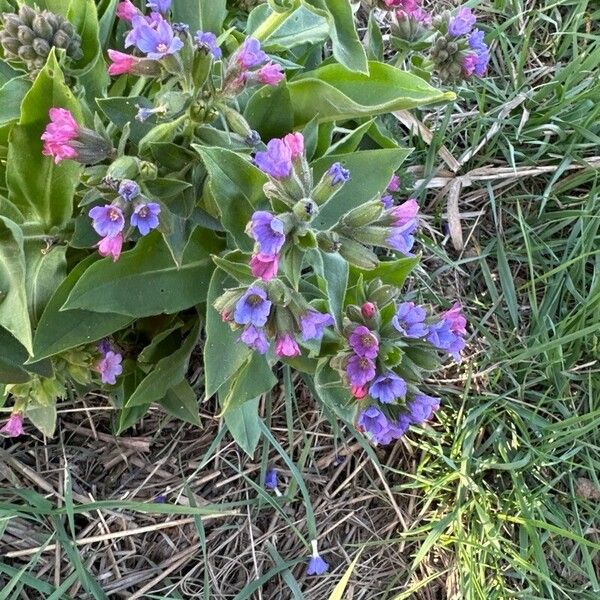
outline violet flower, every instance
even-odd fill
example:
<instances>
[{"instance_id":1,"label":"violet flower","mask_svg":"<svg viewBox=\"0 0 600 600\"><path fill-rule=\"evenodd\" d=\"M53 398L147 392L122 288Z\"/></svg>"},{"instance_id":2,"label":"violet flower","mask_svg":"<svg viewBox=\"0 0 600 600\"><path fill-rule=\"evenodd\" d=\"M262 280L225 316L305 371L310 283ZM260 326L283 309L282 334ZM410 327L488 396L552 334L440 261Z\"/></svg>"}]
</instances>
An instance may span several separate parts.
<instances>
[{"instance_id":1,"label":"violet flower","mask_svg":"<svg viewBox=\"0 0 600 600\"><path fill-rule=\"evenodd\" d=\"M138 49L146 54L149 59L159 60L165 56L177 53L183 46L182 40L177 37L169 23L162 18L155 26L145 23L139 23L135 20L137 32L135 36L135 44Z\"/></svg>"},{"instance_id":2,"label":"violet flower","mask_svg":"<svg viewBox=\"0 0 600 600\"><path fill-rule=\"evenodd\" d=\"M368 358L359 356L355 354L349 358L346 367L346 372L351 386L361 387L365 385L375 377L376 371L374 362Z\"/></svg>"},{"instance_id":3,"label":"violet flower","mask_svg":"<svg viewBox=\"0 0 600 600\"><path fill-rule=\"evenodd\" d=\"M266 53L262 51L260 41L254 38L250 37L245 40L236 53L236 59L240 66L245 70L258 66L264 63L268 60Z\"/></svg>"},{"instance_id":4,"label":"violet flower","mask_svg":"<svg viewBox=\"0 0 600 600\"><path fill-rule=\"evenodd\" d=\"M421 424L430 419L440 406L440 399L423 394L419 394L414 397L412 401L407 404L410 418L415 424Z\"/></svg>"},{"instance_id":5,"label":"violet flower","mask_svg":"<svg viewBox=\"0 0 600 600\"><path fill-rule=\"evenodd\" d=\"M95 231L102 237L115 237L123 230L125 222L124 216L122 211L118 206L112 205L96 206L90 210L88 214L93 221L92 225Z\"/></svg>"},{"instance_id":6,"label":"violet flower","mask_svg":"<svg viewBox=\"0 0 600 600\"><path fill-rule=\"evenodd\" d=\"M244 330L239 339L250 348L261 354L266 354L269 348L269 342L263 329L260 328L253 325L249 325Z\"/></svg>"},{"instance_id":7,"label":"violet flower","mask_svg":"<svg viewBox=\"0 0 600 600\"><path fill-rule=\"evenodd\" d=\"M250 234L258 244L260 253L270 255L277 255L281 250L285 242L284 223L268 211L255 211L252 216L248 228Z\"/></svg>"},{"instance_id":8,"label":"violet flower","mask_svg":"<svg viewBox=\"0 0 600 600\"><path fill-rule=\"evenodd\" d=\"M137 197L140 193L140 189L138 184L134 181L127 179L125 179L120 182L118 189L118 193L123 199L127 201L131 201Z\"/></svg>"},{"instance_id":9,"label":"violet flower","mask_svg":"<svg viewBox=\"0 0 600 600\"><path fill-rule=\"evenodd\" d=\"M312 540L311 543L312 549L312 553L307 569L306 574L320 576L327 572L329 566L327 562L319 555L317 544L317 540Z\"/></svg>"},{"instance_id":10,"label":"violet flower","mask_svg":"<svg viewBox=\"0 0 600 600\"><path fill-rule=\"evenodd\" d=\"M0 430L0 434L12 438L17 437L24 434L23 421L23 417L21 412L13 412L7 421L4 425Z\"/></svg>"},{"instance_id":11,"label":"violet flower","mask_svg":"<svg viewBox=\"0 0 600 600\"><path fill-rule=\"evenodd\" d=\"M320 340L323 336L325 328L335 324L333 317L329 314L320 312L313 310L308 310L307 312L300 316L300 327L303 341L313 340Z\"/></svg>"},{"instance_id":12,"label":"violet flower","mask_svg":"<svg viewBox=\"0 0 600 600\"><path fill-rule=\"evenodd\" d=\"M258 168L268 175L276 179L286 179L291 175L292 169L292 152L288 146L283 140L275 138L269 141L267 145L267 150L263 152L257 152L254 161Z\"/></svg>"},{"instance_id":13,"label":"violet flower","mask_svg":"<svg viewBox=\"0 0 600 600\"><path fill-rule=\"evenodd\" d=\"M379 340L366 326L360 325L353 330L348 340L350 346L358 356L373 359L377 357L379 350Z\"/></svg>"},{"instance_id":14,"label":"violet flower","mask_svg":"<svg viewBox=\"0 0 600 600\"><path fill-rule=\"evenodd\" d=\"M122 360L122 355L111 350L108 350L98 363L97 368L101 376L101 381L106 384L114 385L116 382L116 377L122 373L123 369L121 364Z\"/></svg>"},{"instance_id":15,"label":"violet flower","mask_svg":"<svg viewBox=\"0 0 600 600\"><path fill-rule=\"evenodd\" d=\"M160 214L161 210L159 203L150 202L148 203L141 203L136 205L130 219L132 227L137 227L141 235L143 236L147 235L150 231L158 227L159 223L158 215Z\"/></svg>"},{"instance_id":16,"label":"violet flower","mask_svg":"<svg viewBox=\"0 0 600 600\"><path fill-rule=\"evenodd\" d=\"M448 30L451 36L456 37L470 33L476 22L476 18L469 7L461 7L454 16L449 20Z\"/></svg>"},{"instance_id":17,"label":"violet flower","mask_svg":"<svg viewBox=\"0 0 600 600\"><path fill-rule=\"evenodd\" d=\"M404 336L410 338L422 338L427 334L428 328L424 321L427 315L424 308L415 304L414 302L404 302L397 305L396 313L392 319L393 326Z\"/></svg>"},{"instance_id":18,"label":"violet flower","mask_svg":"<svg viewBox=\"0 0 600 600\"><path fill-rule=\"evenodd\" d=\"M219 60L222 56L222 51L218 45L217 37L213 32L208 32L198 31L194 38L199 48L203 49L212 55L214 59Z\"/></svg>"},{"instance_id":19,"label":"violet flower","mask_svg":"<svg viewBox=\"0 0 600 600\"><path fill-rule=\"evenodd\" d=\"M377 377L371 384L369 391L370 395L374 398L385 404L392 404L398 398L405 398L407 391L407 385L405 381L394 373L390 371Z\"/></svg>"},{"instance_id":20,"label":"violet flower","mask_svg":"<svg viewBox=\"0 0 600 600\"><path fill-rule=\"evenodd\" d=\"M240 325L253 325L256 327L263 327L266 323L273 303L268 299L266 291L259 287L255 286L251 286L237 302L234 311L234 321Z\"/></svg>"}]
</instances>

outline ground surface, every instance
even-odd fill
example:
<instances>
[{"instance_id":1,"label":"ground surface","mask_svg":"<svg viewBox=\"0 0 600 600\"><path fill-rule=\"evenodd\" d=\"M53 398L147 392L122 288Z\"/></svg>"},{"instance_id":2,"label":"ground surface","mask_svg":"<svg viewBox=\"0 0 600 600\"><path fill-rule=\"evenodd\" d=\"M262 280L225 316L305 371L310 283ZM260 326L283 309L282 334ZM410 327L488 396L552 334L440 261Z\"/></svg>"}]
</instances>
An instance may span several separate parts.
<instances>
[{"instance_id":1,"label":"ground surface","mask_svg":"<svg viewBox=\"0 0 600 600\"><path fill-rule=\"evenodd\" d=\"M417 298L439 302L454 296L462 301L472 325L465 362L439 377L444 406L433 426L383 451L366 447L345 430L333 431L302 386L282 373L282 385L263 401L263 415L275 439L261 443L254 461L243 455L220 428L212 401L203 403L204 428L184 427L155 411L119 441L110 434L111 411L105 398L67 404L60 416L58 437L50 441L24 437L0 446L0 598L295 598L326 599L358 551L363 550L344 599L595 599L600 597L600 203L598 191L600 90L600 6L591 0L498 0L479 6L494 49L489 78L458 90L460 100L450 107L413 114L424 127L410 135L410 116L400 114L385 121L403 142L417 149L407 163L425 213L422 268L408 286ZM314 518L331 575L309 579L304 576L308 520ZM281 470L281 502L259 486L268 464ZM167 501L148 514L148 500L163 495ZM79 539L76 552L67 541Z\"/></svg>"}]
</instances>

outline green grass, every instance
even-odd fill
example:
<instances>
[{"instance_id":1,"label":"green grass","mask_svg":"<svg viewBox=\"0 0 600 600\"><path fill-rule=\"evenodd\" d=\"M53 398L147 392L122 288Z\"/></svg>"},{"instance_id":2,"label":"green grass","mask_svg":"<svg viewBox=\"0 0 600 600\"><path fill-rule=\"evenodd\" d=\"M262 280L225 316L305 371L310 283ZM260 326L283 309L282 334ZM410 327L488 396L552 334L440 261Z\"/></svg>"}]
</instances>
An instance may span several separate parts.
<instances>
[{"instance_id":1,"label":"green grass","mask_svg":"<svg viewBox=\"0 0 600 600\"><path fill-rule=\"evenodd\" d=\"M142 589L171 566L178 567L146 591L143 598L258 598L327 598L360 549L364 549L350 580L356 599L403 598L591 600L600 597L600 513L597 497L586 492L582 478L600 490L600 179L597 168L573 169L600 155L600 6L592 0L496 0L479 4L485 30L495 43L489 78L458 89L460 100L452 107L417 114L435 133L432 148L388 119L386 123L416 149L410 164L426 166L425 185L443 167L437 152L442 142L456 159L479 144L495 123L498 131L461 167L460 176L479 168L553 167L550 171L512 179L489 179L464 188L459 202L466 245L457 253L444 233L445 198L433 190L420 193L431 228L425 233L423 267L412 287L427 300L438 303L453 295L460 299L468 314L472 333L463 365L449 369L433 384L443 390L444 406L434 427L411 434L389 454L358 445L342 465L326 458L357 443L349 431L329 428L285 372L281 396L265 399L262 412L274 435L264 433L256 463L252 463L221 437L208 405L202 434L150 417L136 432L153 442L153 453L121 483L111 484L115 500L103 505L75 495L58 470L71 474L77 490L104 476L75 458L42 471L41 477L62 482L61 488L29 491L0 490L0 554L4 530L17 517L36 532L39 551L22 559L0 558L0 598L38 598L104 598L102 568L106 548L98 544L75 550L70 541L88 527L92 536L102 532L97 514L109 519L112 531L124 529L115 515L126 515L131 527L161 523L165 512L194 522L170 536L173 554L190 547L190 557L164 559L155 551L166 543L156 532L136 537L137 562L118 561L122 574L148 573L126 593ZM308 581L302 572L307 542L317 534L334 571L330 578ZM276 498L260 487L268 464L275 464L287 474L283 499ZM171 497L190 501L159 507L142 502L161 492L165 482L172 487ZM72 456L78 440L67 437L50 446L50 454ZM57 544L58 559L72 564L57 579L53 554L42 553L44 544ZM172 479L149 476L162 458ZM526 98L500 120L503 109L521 93ZM231 510L238 515L209 521L206 514ZM103 447L89 441L94 466ZM196 480L214 471L220 476L201 485ZM18 484L35 484L17 468ZM94 418L98 428L107 425L106 413ZM17 459L28 462L27 448L17 449ZM139 495L125 501L119 494L135 489ZM113 551L127 551L127 544L116 544ZM212 485L230 477L225 487ZM244 567L238 581L231 574Z\"/></svg>"}]
</instances>

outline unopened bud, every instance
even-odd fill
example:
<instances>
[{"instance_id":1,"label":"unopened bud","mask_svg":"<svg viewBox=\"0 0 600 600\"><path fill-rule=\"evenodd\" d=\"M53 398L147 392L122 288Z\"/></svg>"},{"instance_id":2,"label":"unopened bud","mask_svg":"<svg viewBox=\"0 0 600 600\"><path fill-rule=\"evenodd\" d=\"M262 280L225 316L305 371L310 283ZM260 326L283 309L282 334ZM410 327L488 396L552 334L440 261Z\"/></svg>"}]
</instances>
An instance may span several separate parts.
<instances>
[{"instance_id":1,"label":"unopened bud","mask_svg":"<svg viewBox=\"0 0 600 600\"><path fill-rule=\"evenodd\" d=\"M21 46L18 50L18 56L24 61L33 60L37 55L35 51L32 46L27 45Z\"/></svg>"},{"instance_id":2,"label":"unopened bud","mask_svg":"<svg viewBox=\"0 0 600 600\"><path fill-rule=\"evenodd\" d=\"M30 28L26 26L21 25L18 29L17 37L19 41L24 45L28 45L32 44L32 43L35 38L34 32Z\"/></svg>"},{"instance_id":3,"label":"unopened bud","mask_svg":"<svg viewBox=\"0 0 600 600\"><path fill-rule=\"evenodd\" d=\"M37 36L45 39L46 40L51 40L54 31L52 27L43 14L39 14L34 17L32 24L33 31Z\"/></svg>"},{"instance_id":4,"label":"unopened bud","mask_svg":"<svg viewBox=\"0 0 600 600\"><path fill-rule=\"evenodd\" d=\"M38 56L43 57L49 56L50 49L50 45L45 39L37 38L33 42L33 48Z\"/></svg>"},{"instance_id":5,"label":"unopened bud","mask_svg":"<svg viewBox=\"0 0 600 600\"><path fill-rule=\"evenodd\" d=\"M350 211L341 218L341 222L345 225L352 228L362 227L370 224L378 220L383 213L383 206L380 200L376 200L364 204Z\"/></svg>"},{"instance_id":6,"label":"unopened bud","mask_svg":"<svg viewBox=\"0 0 600 600\"><path fill-rule=\"evenodd\" d=\"M362 316L366 319L370 319L374 317L377 311L377 309L374 303L370 302L366 302L361 306L361 310Z\"/></svg>"},{"instance_id":7,"label":"unopened bud","mask_svg":"<svg viewBox=\"0 0 600 600\"><path fill-rule=\"evenodd\" d=\"M340 237L340 246L338 252L344 258L351 264L359 268L370 270L376 268L379 263L377 256L368 248L356 241L345 237Z\"/></svg>"},{"instance_id":8,"label":"unopened bud","mask_svg":"<svg viewBox=\"0 0 600 600\"><path fill-rule=\"evenodd\" d=\"M301 222L307 222L311 221L313 217L317 214L318 210L317 204L310 199L302 199L295 204L292 210L295 217Z\"/></svg>"},{"instance_id":9,"label":"unopened bud","mask_svg":"<svg viewBox=\"0 0 600 600\"><path fill-rule=\"evenodd\" d=\"M53 46L59 48L66 49L71 41L69 36L63 31L59 29L54 35L52 42Z\"/></svg>"},{"instance_id":10,"label":"unopened bud","mask_svg":"<svg viewBox=\"0 0 600 600\"><path fill-rule=\"evenodd\" d=\"M325 252L331 253L338 252L340 247L340 240L339 236L336 232L330 231L320 232L317 235L317 241L319 248Z\"/></svg>"},{"instance_id":11,"label":"unopened bud","mask_svg":"<svg viewBox=\"0 0 600 600\"><path fill-rule=\"evenodd\" d=\"M382 309L397 298L400 294L400 290L394 286L386 285L381 285L376 289L372 290L369 294L369 298L373 301L374 304Z\"/></svg>"}]
</instances>

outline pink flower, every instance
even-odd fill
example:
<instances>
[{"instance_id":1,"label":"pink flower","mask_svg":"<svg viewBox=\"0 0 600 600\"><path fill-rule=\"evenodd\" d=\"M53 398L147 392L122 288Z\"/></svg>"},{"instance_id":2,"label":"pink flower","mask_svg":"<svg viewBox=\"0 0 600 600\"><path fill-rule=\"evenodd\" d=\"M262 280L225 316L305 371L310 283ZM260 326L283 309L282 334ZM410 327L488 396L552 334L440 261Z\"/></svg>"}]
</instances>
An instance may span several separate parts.
<instances>
[{"instance_id":1,"label":"pink flower","mask_svg":"<svg viewBox=\"0 0 600 600\"><path fill-rule=\"evenodd\" d=\"M395 227L402 227L412 221L418 219L419 205L415 199L410 199L405 202L393 208L390 213L393 217Z\"/></svg>"},{"instance_id":2,"label":"pink flower","mask_svg":"<svg viewBox=\"0 0 600 600\"><path fill-rule=\"evenodd\" d=\"M124 21L130 22L134 17L140 15L141 13L130 0L122 0L117 6L116 10L116 14L118 18Z\"/></svg>"},{"instance_id":3,"label":"pink flower","mask_svg":"<svg viewBox=\"0 0 600 600\"><path fill-rule=\"evenodd\" d=\"M109 48L108 53L109 58L112 62L108 68L108 74L111 76L115 76L126 73L130 73L133 67L139 59L131 55L123 53Z\"/></svg>"},{"instance_id":4,"label":"pink flower","mask_svg":"<svg viewBox=\"0 0 600 600\"><path fill-rule=\"evenodd\" d=\"M284 74L280 65L276 63L270 62L265 65L259 69L258 74L258 80L262 83L268 85L275 86L284 78Z\"/></svg>"},{"instance_id":5,"label":"pink flower","mask_svg":"<svg viewBox=\"0 0 600 600\"><path fill-rule=\"evenodd\" d=\"M60 108L51 108L49 111L50 121L41 137L44 142L42 153L46 156L52 156L56 164L65 159L74 159L77 155L76 150L69 144L78 137L79 127L70 111Z\"/></svg>"},{"instance_id":6,"label":"pink flower","mask_svg":"<svg viewBox=\"0 0 600 600\"><path fill-rule=\"evenodd\" d=\"M119 233L113 237L107 236L101 239L97 245L99 254L104 257L111 256L113 261L116 262L119 258L121 253L123 241L123 233Z\"/></svg>"},{"instance_id":7,"label":"pink flower","mask_svg":"<svg viewBox=\"0 0 600 600\"><path fill-rule=\"evenodd\" d=\"M288 147L292 155L292 161L299 157L303 155L304 151L304 140L303 135L299 132L295 132L286 135L283 139L284 144Z\"/></svg>"},{"instance_id":8,"label":"pink flower","mask_svg":"<svg viewBox=\"0 0 600 600\"><path fill-rule=\"evenodd\" d=\"M367 319L371 319L376 313L377 310L375 305L371 302L365 302L361 307L361 313L363 317Z\"/></svg>"},{"instance_id":9,"label":"pink flower","mask_svg":"<svg viewBox=\"0 0 600 600\"><path fill-rule=\"evenodd\" d=\"M477 63L477 56L474 54L468 54L463 57L462 62L463 73L466 78L472 76L475 71Z\"/></svg>"},{"instance_id":10,"label":"pink flower","mask_svg":"<svg viewBox=\"0 0 600 600\"><path fill-rule=\"evenodd\" d=\"M399 176L395 175L393 175L390 180L388 184L387 189L389 192L398 192L400 188L400 180Z\"/></svg>"},{"instance_id":11,"label":"pink flower","mask_svg":"<svg viewBox=\"0 0 600 600\"><path fill-rule=\"evenodd\" d=\"M466 327L467 321L465 317L462 313L462 306L457 301L452 307L441 316L449 325L450 329L454 334L461 335L466 335Z\"/></svg>"},{"instance_id":12,"label":"pink flower","mask_svg":"<svg viewBox=\"0 0 600 600\"><path fill-rule=\"evenodd\" d=\"M368 393L368 389L366 385L359 386L355 385L352 385L351 390L354 397L359 400L364 399Z\"/></svg>"},{"instance_id":13,"label":"pink flower","mask_svg":"<svg viewBox=\"0 0 600 600\"><path fill-rule=\"evenodd\" d=\"M260 278L264 281L269 281L277 276L278 270L279 257L276 255L271 255L258 253L252 256L250 263L251 270L254 277Z\"/></svg>"},{"instance_id":14,"label":"pink flower","mask_svg":"<svg viewBox=\"0 0 600 600\"><path fill-rule=\"evenodd\" d=\"M0 429L0 433L8 437L18 437L24 433L23 424L23 418L21 412L12 413L10 417L3 427Z\"/></svg>"},{"instance_id":15,"label":"pink flower","mask_svg":"<svg viewBox=\"0 0 600 600\"><path fill-rule=\"evenodd\" d=\"M301 354L300 349L295 339L289 332L286 332L278 335L276 339L275 351L277 356L284 357L293 357L297 356Z\"/></svg>"}]
</instances>

